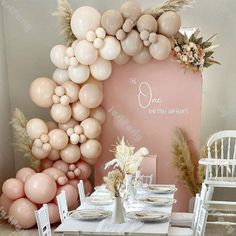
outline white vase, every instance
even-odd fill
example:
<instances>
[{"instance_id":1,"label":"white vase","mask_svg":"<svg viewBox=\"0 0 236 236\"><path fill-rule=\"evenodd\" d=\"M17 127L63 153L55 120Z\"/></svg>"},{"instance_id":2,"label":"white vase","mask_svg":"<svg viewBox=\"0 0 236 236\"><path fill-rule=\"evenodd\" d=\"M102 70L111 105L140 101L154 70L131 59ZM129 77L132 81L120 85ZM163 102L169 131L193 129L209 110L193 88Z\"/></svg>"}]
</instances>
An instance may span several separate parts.
<instances>
[{"instance_id":1,"label":"white vase","mask_svg":"<svg viewBox=\"0 0 236 236\"><path fill-rule=\"evenodd\" d=\"M111 223L114 224L121 224L125 222L124 215L125 210L124 209L121 199L120 195L119 197L115 197L114 203L114 207L113 209Z\"/></svg>"}]
</instances>

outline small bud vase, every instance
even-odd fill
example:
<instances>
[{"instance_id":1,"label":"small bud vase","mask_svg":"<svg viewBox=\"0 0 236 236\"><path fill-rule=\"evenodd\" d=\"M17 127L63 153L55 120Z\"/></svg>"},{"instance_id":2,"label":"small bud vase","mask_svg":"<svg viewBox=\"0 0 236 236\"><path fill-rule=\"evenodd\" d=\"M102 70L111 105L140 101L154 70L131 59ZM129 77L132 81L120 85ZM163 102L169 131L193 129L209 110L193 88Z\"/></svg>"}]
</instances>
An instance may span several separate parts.
<instances>
[{"instance_id":1,"label":"small bud vase","mask_svg":"<svg viewBox=\"0 0 236 236\"><path fill-rule=\"evenodd\" d=\"M125 222L124 215L125 210L123 206L122 200L120 196L116 197L115 196L114 202L114 206L112 214L111 223L114 224L121 224Z\"/></svg>"}]
</instances>

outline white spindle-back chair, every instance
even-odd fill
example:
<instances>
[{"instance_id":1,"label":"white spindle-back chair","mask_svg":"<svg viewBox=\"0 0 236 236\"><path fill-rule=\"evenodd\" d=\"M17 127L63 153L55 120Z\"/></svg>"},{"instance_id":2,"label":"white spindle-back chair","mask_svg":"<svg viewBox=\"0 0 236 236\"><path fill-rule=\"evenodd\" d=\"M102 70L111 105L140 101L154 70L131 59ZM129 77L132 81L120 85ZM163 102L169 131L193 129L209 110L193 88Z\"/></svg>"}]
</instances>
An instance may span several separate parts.
<instances>
[{"instance_id":1,"label":"white spindle-back chair","mask_svg":"<svg viewBox=\"0 0 236 236\"><path fill-rule=\"evenodd\" d=\"M78 184L78 189L80 201L80 205L81 204L85 201L86 197L85 192L83 180L80 180Z\"/></svg>"},{"instance_id":2,"label":"white spindle-back chair","mask_svg":"<svg viewBox=\"0 0 236 236\"><path fill-rule=\"evenodd\" d=\"M193 235L198 236L204 236L205 234L205 230L207 222L208 214L207 210L204 209L202 205L200 208L199 215L197 223L195 230L194 228L195 234Z\"/></svg>"},{"instance_id":3,"label":"white spindle-back chair","mask_svg":"<svg viewBox=\"0 0 236 236\"><path fill-rule=\"evenodd\" d=\"M59 211L60 219L62 223L63 223L68 216L68 207L66 198L66 194L65 191L63 191L56 197Z\"/></svg>"}]
</instances>

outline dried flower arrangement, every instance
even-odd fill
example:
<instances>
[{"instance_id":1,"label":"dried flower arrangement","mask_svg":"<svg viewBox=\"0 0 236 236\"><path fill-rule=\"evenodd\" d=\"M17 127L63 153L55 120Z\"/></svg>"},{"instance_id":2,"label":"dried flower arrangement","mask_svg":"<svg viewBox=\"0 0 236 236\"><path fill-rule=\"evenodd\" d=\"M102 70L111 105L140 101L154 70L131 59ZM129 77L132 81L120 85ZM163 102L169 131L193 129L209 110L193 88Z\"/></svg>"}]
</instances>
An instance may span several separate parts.
<instances>
[{"instance_id":1,"label":"dried flower arrangement","mask_svg":"<svg viewBox=\"0 0 236 236\"><path fill-rule=\"evenodd\" d=\"M205 41L204 42L202 37L198 37L200 30L198 29L191 35L190 39L186 34L182 34L180 33L174 38L173 39L174 43L173 54L174 56L180 64L184 66L185 69L191 68L194 72L198 71L202 71L203 69L215 64L220 64L218 61L214 60L212 56L214 52L213 49L214 49L219 46L217 45L213 45L213 42L216 36L217 35L214 35Z\"/></svg>"}]
</instances>

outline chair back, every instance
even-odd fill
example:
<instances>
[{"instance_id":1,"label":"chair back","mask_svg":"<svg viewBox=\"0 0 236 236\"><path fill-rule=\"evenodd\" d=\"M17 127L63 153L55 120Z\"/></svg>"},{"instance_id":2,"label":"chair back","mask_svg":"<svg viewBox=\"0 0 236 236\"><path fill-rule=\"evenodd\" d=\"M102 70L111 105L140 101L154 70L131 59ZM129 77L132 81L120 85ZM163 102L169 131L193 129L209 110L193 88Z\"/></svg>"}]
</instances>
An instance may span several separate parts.
<instances>
[{"instance_id":1,"label":"chair back","mask_svg":"<svg viewBox=\"0 0 236 236\"><path fill-rule=\"evenodd\" d=\"M56 197L57 199L57 201L59 212L61 222L63 223L68 216L68 208L67 204L66 195L65 191L63 191Z\"/></svg>"},{"instance_id":2,"label":"chair back","mask_svg":"<svg viewBox=\"0 0 236 236\"><path fill-rule=\"evenodd\" d=\"M39 210L35 211L35 215L38 228L39 236L51 236L51 229L50 225L49 216L48 208L47 204L44 204Z\"/></svg>"},{"instance_id":3,"label":"chair back","mask_svg":"<svg viewBox=\"0 0 236 236\"><path fill-rule=\"evenodd\" d=\"M207 180L218 179L222 178L235 177L235 164L228 162L230 160L235 161L236 159L236 131L232 130L225 130L227 131L223 131L216 133L209 138L207 145L208 159L214 159L218 160L216 166L215 164L212 168L212 165L207 166L206 171L206 178Z\"/></svg>"},{"instance_id":4,"label":"chair back","mask_svg":"<svg viewBox=\"0 0 236 236\"><path fill-rule=\"evenodd\" d=\"M83 180L80 180L78 184L78 189L80 200L81 205L84 201L86 197L85 192Z\"/></svg>"},{"instance_id":5,"label":"chair back","mask_svg":"<svg viewBox=\"0 0 236 236\"><path fill-rule=\"evenodd\" d=\"M208 188L206 184L204 183L202 183L201 191L200 196L201 199L203 203L207 200L208 200L207 197Z\"/></svg>"},{"instance_id":6,"label":"chair back","mask_svg":"<svg viewBox=\"0 0 236 236\"><path fill-rule=\"evenodd\" d=\"M143 185L151 185L152 183L153 175L146 176L142 175L141 177L141 181Z\"/></svg>"},{"instance_id":7,"label":"chair back","mask_svg":"<svg viewBox=\"0 0 236 236\"><path fill-rule=\"evenodd\" d=\"M195 234L193 235L198 236L204 236L205 234L205 230L207 222L208 214L208 212L204 209L202 205L201 205L199 214L198 221L196 227Z\"/></svg>"},{"instance_id":8,"label":"chair back","mask_svg":"<svg viewBox=\"0 0 236 236\"><path fill-rule=\"evenodd\" d=\"M199 215L200 205L201 207L202 202L201 198L199 194L196 194L195 202L194 207L193 217L192 224L192 229L194 229L196 227Z\"/></svg>"}]
</instances>

